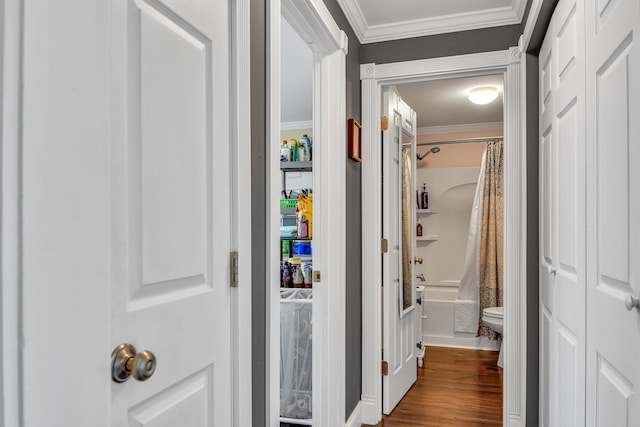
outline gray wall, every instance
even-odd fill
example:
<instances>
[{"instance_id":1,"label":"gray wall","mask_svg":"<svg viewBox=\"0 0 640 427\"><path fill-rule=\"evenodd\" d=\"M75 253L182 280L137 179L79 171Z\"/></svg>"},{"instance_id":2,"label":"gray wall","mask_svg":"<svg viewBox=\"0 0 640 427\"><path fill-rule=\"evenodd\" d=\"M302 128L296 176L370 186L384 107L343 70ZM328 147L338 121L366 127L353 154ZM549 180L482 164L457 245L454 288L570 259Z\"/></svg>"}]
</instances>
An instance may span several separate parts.
<instances>
[{"instance_id":1,"label":"gray wall","mask_svg":"<svg viewBox=\"0 0 640 427\"><path fill-rule=\"evenodd\" d=\"M367 44L362 45L360 52L360 63L374 63L378 64L459 55L491 51L504 50L517 45L522 29L522 25L512 25L499 27L436 35L407 39Z\"/></svg>"},{"instance_id":2,"label":"gray wall","mask_svg":"<svg viewBox=\"0 0 640 427\"><path fill-rule=\"evenodd\" d=\"M264 0L250 0L251 28L250 40L251 80L251 164L252 238L252 306L252 426L259 427L266 425L266 335L266 323L267 280L265 256L266 250L266 221L265 217L266 207L267 182L265 157L266 141L266 38L265 4Z\"/></svg>"},{"instance_id":3,"label":"gray wall","mask_svg":"<svg viewBox=\"0 0 640 427\"><path fill-rule=\"evenodd\" d=\"M253 298L252 303L253 367L253 427L265 426L266 412L266 335L266 290L268 286L264 254L268 249L266 245L266 223L263 213L266 209L266 132L266 2L262 0L251 0L251 102L252 150L251 154L252 168L252 221L253 237L252 241L253 273L252 286ZM360 224L361 210L361 172L359 163L348 159L346 169L346 230L346 275L345 298L347 310L346 317L346 397L345 406L347 420L360 399L361 393L361 340L362 333L361 316L361 228ZM336 0L324 0L339 27L346 32L349 39L349 48L346 67L346 116L360 121L359 43Z\"/></svg>"}]
</instances>

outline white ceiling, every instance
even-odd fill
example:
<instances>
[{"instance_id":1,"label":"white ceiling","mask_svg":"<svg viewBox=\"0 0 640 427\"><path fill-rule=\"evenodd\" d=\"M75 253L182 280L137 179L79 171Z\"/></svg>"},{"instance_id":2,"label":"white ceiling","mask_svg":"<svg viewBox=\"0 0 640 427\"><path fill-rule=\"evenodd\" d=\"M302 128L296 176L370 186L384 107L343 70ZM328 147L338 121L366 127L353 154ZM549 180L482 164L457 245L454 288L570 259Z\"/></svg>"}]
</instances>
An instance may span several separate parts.
<instances>
[{"instance_id":1,"label":"white ceiling","mask_svg":"<svg viewBox=\"0 0 640 427\"><path fill-rule=\"evenodd\" d=\"M313 100L312 86L313 82L313 59L311 50L286 20L282 18L281 31L281 122L285 123L311 121Z\"/></svg>"},{"instance_id":2,"label":"white ceiling","mask_svg":"<svg viewBox=\"0 0 640 427\"><path fill-rule=\"evenodd\" d=\"M515 24L521 24L527 0L359 0L337 0L361 43L368 43L483 28Z\"/></svg>"},{"instance_id":3,"label":"white ceiling","mask_svg":"<svg viewBox=\"0 0 640 427\"><path fill-rule=\"evenodd\" d=\"M495 123L503 121L503 75L490 75L404 84L396 86L403 100L416 111L418 128L441 126L467 125L483 123ZM478 105L474 104L468 100L468 91L472 88L481 86L494 86L498 88L499 94L498 98L490 104Z\"/></svg>"}]
</instances>

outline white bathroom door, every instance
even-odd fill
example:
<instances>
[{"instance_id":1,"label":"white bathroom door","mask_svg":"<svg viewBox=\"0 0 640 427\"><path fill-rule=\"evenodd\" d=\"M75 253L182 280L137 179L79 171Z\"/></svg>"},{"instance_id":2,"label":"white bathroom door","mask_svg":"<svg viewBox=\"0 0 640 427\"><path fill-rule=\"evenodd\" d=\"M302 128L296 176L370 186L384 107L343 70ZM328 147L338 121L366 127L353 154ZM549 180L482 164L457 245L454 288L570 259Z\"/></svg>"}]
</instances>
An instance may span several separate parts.
<instances>
[{"instance_id":1,"label":"white bathroom door","mask_svg":"<svg viewBox=\"0 0 640 427\"><path fill-rule=\"evenodd\" d=\"M388 241L388 252L383 254L383 358L387 367L387 375L383 375L383 412L389 415L416 380L417 374L415 315L416 315L414 291L411 296L413 300L410 308L403 310L403 296L402 292L403 274L402 233L402 161L403 119L402 113L410 114L395 90L393 87L384 90L384 115L388 117L389 122L388 129L383 132L383 234ZM411 230L416 226L412 219ZM409 258L413 260L413 250ZM415 213L409 216L415 219ZM412 282L414 274L411 272Z\"/></svg>"},{"instance_id":2,"label":"white bathroom door","mask_svg":"<svg viewBox=\"0 0 640 427\"><path fill-rule=\"evenodd\" d=\"M588 227L587 247L588 253L587 332L587 426L629 427L640 425L640 311L636 308L626 309L625 298L640 295L640 155L640 3L636 0L623 0L612 2L589 0L587 4L587 96L589 100L587 113Z\"/></svg>"},{"instance_id":3,"label":"white bathroom door","mask_svg":"<svg viewBox=\"0 0 640 427\"><path fill-rule=\"evenodd\" d=\"M24 402L25 426L87 426L228 427L234 425L232 414L233 379L230 264L232 226L230 114L229 2L189 0L75 0L70 5L38 0L25 5L24 186ZM123 342L155 353L155 372L144 382L131 377L120 383L112 381L111 351ZM152 371L153 365L138 357L142 370Z\"/></svg>"},{"instance_id":4,"label":"white bathroom door","mask_svg":"<svg viewBox=\"0 0 640 427\"><path fill-rule=\"evenodd\" d=\"M585 185L585 149L584 32L584 3L576 0L561 0L556 8L540 52L540 185L540 237L540 301L541 305L540 344L541 371L540 380L540 425L562 427L583 426L585 421L585 317L586 279L585 226L586 222Z\"/></svg>"}]
</instances>

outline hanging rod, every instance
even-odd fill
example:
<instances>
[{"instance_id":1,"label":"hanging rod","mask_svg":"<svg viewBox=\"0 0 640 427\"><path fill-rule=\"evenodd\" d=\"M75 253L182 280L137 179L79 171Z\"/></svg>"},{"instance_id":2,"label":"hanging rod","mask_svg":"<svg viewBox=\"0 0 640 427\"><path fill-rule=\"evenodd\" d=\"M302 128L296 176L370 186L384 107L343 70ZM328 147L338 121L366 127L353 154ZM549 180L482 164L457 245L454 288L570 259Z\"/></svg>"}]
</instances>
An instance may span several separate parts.
<instances>
[{"instance_id":1,"label":"hanging rod","mask_svg":"<svg viewBox=\"0 0 640 427\"><path fill-rule=\"evenodd\" d=\"M483 137L460 139L445 140L429 142L424 142L416 143L416 146L440 145L453 144L464 143L485 142L495 140L503 140L502 136L497 137Z\"/></svg>"}]
</instances>

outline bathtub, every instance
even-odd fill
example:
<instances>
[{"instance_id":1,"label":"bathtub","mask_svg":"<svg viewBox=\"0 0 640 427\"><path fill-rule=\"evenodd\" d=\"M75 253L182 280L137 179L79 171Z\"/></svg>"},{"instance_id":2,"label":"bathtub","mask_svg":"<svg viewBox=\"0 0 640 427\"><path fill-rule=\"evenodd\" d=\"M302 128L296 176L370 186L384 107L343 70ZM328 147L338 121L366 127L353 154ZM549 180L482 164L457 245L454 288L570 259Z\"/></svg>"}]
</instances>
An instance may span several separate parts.
<instances>
[{"instance_id":1,"label":"bathtub","mask_svg":"<svg viewBox=\"0 0 640 427\"><path fill-rule=\"evenodd\" d=\"M454 307L458 291L458 286L432 286L426 285L423 294L423 298L421 322L422 342L424 345L492 350L498 351L500 347L500 341L494 341L490 340L486 337L477 337L472 333L455 333L455 326Z\"/></svg>"}]
</instances>

